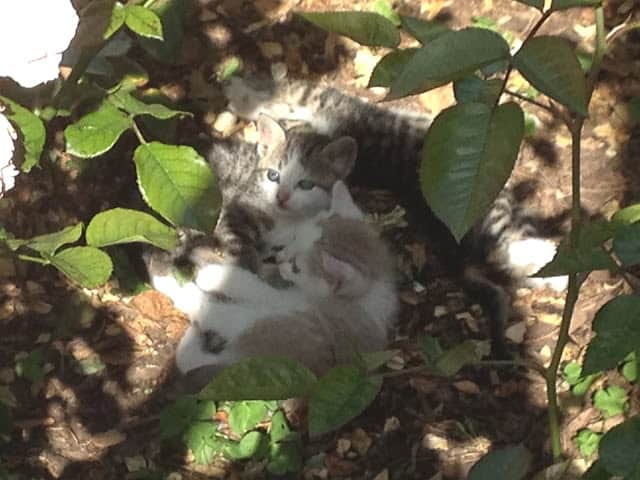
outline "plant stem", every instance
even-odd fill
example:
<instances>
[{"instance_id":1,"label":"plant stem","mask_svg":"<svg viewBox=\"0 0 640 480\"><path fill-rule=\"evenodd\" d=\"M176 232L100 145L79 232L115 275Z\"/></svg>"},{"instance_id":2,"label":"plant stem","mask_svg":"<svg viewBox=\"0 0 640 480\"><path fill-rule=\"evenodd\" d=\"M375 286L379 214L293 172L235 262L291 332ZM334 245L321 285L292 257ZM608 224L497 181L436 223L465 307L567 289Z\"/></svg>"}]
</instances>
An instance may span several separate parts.
<instances>
[{"instance_id":1,"label":"plant stem","mask_svg":"<svg viewBox=\"0 0 640 480\"><path fill-rule=\"evenodd\" d=\"M17 256L20 260L34 262L34 263L38 263L44 265L48 265L50 262L48 260L38 257L22 254L18 254Z\"/></svg>"},{"instance_id":2,"label":"plant stem","mask_svg":"<svg viewBox=\"0 0 640 480\"><path fill-rule=\"evenodd\" d=\"M537 106L551 113L554 113L554 110L548 105L546 105L534 99L529 97L513 91L509 89L505 88L504 93L519 99Z\"/></svg>"},{"instance_id":3,"label":"plant stem","mask_svg":"<svg viewBox=\"0 0 640 480\"><path fill-rule=\"evenodd\" d=\"M562 448L560 432L560 418L557 396L556 383L559 367L565 347L569 339L569 331L575 305L578 299L580 287L585 277L572 272L568 277L568 290L565 302L558 338L546 376L549 427L553 457L556 462L562 458ZM576 114L570 124L572 147L572 159L571 163L572 185L571 227L569 239L569 246L572 251L578 247L582 219L581 202L581 138L585 117ZM604 29L604 15L602 7L597 7L596 12L596 46L592 66L587 77L587 106L590 102L594 88L606 50L606 45Z\"/></svg>"},{"instance_id":4,"label":"plant stem","mask_svg":"<svg viewBox=\"0 0 640 480\"><path fill-rule=\"evenodd\" d=\"M134 118L132 116L130 117L132 125L132 128L136 136L141 144L146 144L147 142L145 139Z\"/></svg>"},{"instance_id":5,"label":"plant stem","mask_svg":"<svg viewBox=\"0 0 640 480\"><path fill-rule=\"evenodd\" d=\"M554 11L548 10L543 13L536 23L528 33L522 43L520 49L533 37ZM496 101L496 106L499 101L501 96L506 90L508 79L513 69L513 64L512 59L510 61L504 77L500 92L501 92Z\"/></svg>"}]
</instances>

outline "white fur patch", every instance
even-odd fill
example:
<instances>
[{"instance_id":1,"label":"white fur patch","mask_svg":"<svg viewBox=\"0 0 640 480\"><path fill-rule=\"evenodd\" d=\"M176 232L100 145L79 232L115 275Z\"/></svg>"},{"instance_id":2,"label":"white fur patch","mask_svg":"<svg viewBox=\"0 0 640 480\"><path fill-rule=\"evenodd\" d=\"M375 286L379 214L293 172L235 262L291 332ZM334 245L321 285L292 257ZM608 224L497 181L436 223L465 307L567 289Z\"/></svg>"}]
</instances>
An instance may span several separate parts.
<instances>
[{"instance_id":1,"label":"white fur patch","mask_svg":"<svg viewBox=\"0 0 640 480\"><path fill-rule=\"evenodd\" d=\"M534 238L528 238L510 243L507 250L507 260L509 265L517 276L527 277L538 272L541 268L552 260L556 253L556 246L554 242L548 239ZM534 288L539 288L550 287L557 291L561 291L565 289L567 285L567 276L556 276L558 277L536 278L527 278L526 283Z\"/></svg>"},{"instance_id":2,"label":"white fur patch","mask_svg":"<svg viewBox=\"0 0 640 480\"><path fill-rule=\"evenodd\" d=\"M196 316L205 301L205 293L192 282L188 282L181 285L174 276L155 276L150 280L154 288L169 297L173 302L175 307L187 315L191 319Z\"/></svg>"}]
</instances>

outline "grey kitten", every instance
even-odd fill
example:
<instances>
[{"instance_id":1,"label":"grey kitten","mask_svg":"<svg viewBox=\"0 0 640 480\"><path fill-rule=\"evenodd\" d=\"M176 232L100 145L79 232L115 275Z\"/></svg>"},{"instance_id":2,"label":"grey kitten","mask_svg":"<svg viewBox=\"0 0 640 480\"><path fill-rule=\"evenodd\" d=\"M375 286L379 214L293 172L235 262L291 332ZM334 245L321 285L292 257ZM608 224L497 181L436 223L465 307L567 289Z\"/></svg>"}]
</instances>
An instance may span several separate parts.
<instances>
[{"instance_id":1,"label":"grey kitten","mask_svg":"<svg viewBox=\"0 0 640 480\"><path fill-rule=\"evenodd\" d=\"M195 282L209 298L179 343L175 361L181 373L199 375L203 367L209 376L214 371L248 356L267 355L289 356L301 362L320 375L333 365L351 360L356 353L382 349L386 346L388 330L397 317L398 305L393 259L376 231L365 221L362 213L354 204L345 185L339 181L333 185L330 209L299 223L295 230L295 240L278 253L279 273L293 285L285 289L275 289L252 273L229 264L212 264L199 270ZM223 294L227 301L219 301L214 294Z\"/></svg>"}]
</instances>

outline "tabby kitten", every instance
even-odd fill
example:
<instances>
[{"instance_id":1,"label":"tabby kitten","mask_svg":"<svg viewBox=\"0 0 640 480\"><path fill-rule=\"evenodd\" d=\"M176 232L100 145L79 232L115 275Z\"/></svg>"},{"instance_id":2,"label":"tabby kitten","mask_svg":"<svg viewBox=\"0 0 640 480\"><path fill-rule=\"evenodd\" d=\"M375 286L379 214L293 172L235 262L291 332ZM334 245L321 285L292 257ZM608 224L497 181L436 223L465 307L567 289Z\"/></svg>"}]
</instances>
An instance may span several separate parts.
<instances>
[{"instance_id":1,"label":"tabby kitten","mask_svg":"<svg viewBox=\"0 0 640 480\"><path fill-rule=\"evenodd\" d=\"M410 112L387 109L346 94L334 88L298 81L276 83L270 80L233 77L225 89L230 108L240 116L253 120L264 114L279 120L304 122L314 130L332 137L348 136L357 142L358 153L353 170L349 176L349 183L388 189L396 193L418 226L422 226L454 272L463 272L470 266L485 266L489 263L501 270L506 270L515 280L524 281L532 286L551 286L562 291L566 283L566 277L547 279L530 279L526 278L551 260L556 251L554 242L542 238L517 204L509 184L503 190L488 213L463 240L461 250L448 230L431 212L420 190L417 171L422 158L422 148L431 119L427 116Z\"/></svg>"},{"instance_id":2,"label":"tabby kitten","mask_svg":"<svg viewBox=\"0 0 640 480\"><path fill-rule=\"evenodd\" d=\"M253 273L228 264L211 264L199 270L195 281L199 288L208 295L206 305L196 316L178 346L175 362L183 374L205 367L209 373L248 356L265 355L285 355L300 361L319 375L335 364L351 360L355 352L377 350L385 347L388 329L397 316L398 304L392 258L376 231L365 221L362 212L355 206L344 183L337 181L332 188L330 209L299 223L295 230L295 240L278 253L279 274L294 285L285 289L275 289ZM220 294L228 300L222 302Z\"/></svg>"}]
</instances>

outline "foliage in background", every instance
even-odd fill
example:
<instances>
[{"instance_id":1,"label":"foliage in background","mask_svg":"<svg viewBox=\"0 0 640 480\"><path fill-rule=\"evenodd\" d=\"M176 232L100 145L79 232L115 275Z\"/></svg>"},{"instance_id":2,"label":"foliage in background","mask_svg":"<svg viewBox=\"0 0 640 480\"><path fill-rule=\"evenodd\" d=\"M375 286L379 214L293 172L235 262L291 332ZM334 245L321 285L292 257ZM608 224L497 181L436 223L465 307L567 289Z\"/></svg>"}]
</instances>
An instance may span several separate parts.
<instances>
[{"instance_id":1,"label":"foliage in background","mask_svg":"<svg viewBox=\"0 0 640 480\"><path fill-rule=\"evenodd\" d=\"M569 290L559 338L550 367L542 370L547 380L551 443L555 461L561 458L556 382L573 308L581 284L591 270L606 269L618 272L640 263L640 204L625 208L606 221L586 224L580 212L580 141L582 128L605 49L602 9L598 0L553 0L546 11L542 0L518 0L540 11L540 17L516 52L512 51L513 38L504 35L490 22L478 20L474 26L455 31L439 23L397 14L386 1L376 1L375 12L338 12L300 13L306 20L326 30L349 37L361 44L391 49L374 69L369 85L389 88L388 99L412 95L452 82L457 104L438 114L429 131L419 175L421 188L430 206L459 240L486 212L511 174L526 128L526 113L519 102L502 100L506 95L547 108L564 121L573 136L573 209L571 234L561 245L555 258L538 275L570 275ZM141 195L155 214L118 207L95 215L85 226L81 223L31 238L17 238L0 227L0 248L21 259L51 265L85 288L106 283L113 270L112 258L102 248L132 242L144 242L167 250L176 247L178 226L208 231L213 228L221 200L215 177L204 160L191 147L172 144L148 126L152 121L167 125L190 114L143 90L149 74L127 54L134 44L157 60L172 62L182 37L182 23L187 7L183 0L173 0L146 6L111 2L107 12L96 9L94 21L102 21L99 37L83 46L81 37L67 53L75 66L66 81L56 84L50 102L35 109L1 96L2 114L20 134L22 157L9 164L24 174L39 166L50 121L61 116L70 121L64 132L69 155L94 163L117 143L124 133L132 130L139 143L132 156ZM298 471L302 465L301 435L291 430L282 411L271 401L292 397L309 397L309 434L318 435L335 430L363 411L376 397L384 377L408 372L379 373L394 351L361 356L351 364L338 366L319 379L297 362L281 359L247 359L222 372L196 397L182 397L164 411L160 420L163 439L185 441L199 463L209 463L219 454L235 459L264 459L274 475ZM640 343L640 296L628 295L613 299L596 314L593 337L582 364L565 365L563 375L576 396L584 396L602 370L621 367L626 379L636 382ZM634 416L601 436L581 431L575 440L586 457L598 448L599 459L587 474L587 478L635 477L640 469L640 418ZM598 42L587 75L571 45L559 37L535 35L549 17L566 8L596 7ZM436 375L451 377L467 364L483 364L487 344L470 341L445 349L432 337L422 339L424 366L416 367ZM469 478L524 478L530 470L531 454L519 444L491 452L474 467ZM628 403L625 388L609 386L595 391L594 404L608 416L624 412ZM44 368L37 349L17 365L18 374L36 380ZM13 400L0 392L0 438L5 438ZM531 84L526 95L509 92L509 76L516 70ZM230 432L221 432L213 414L222 409L229 415ZM419 41L418 48L398 49L402 31ZM221 72L222 77L230 75L239 65L236 61ZM539 92L550 99L545 105L532 97ZM1 137L13 147L15 134ZM2 193L12 184L2 183Z\"/></svg>"}]
</instances>

